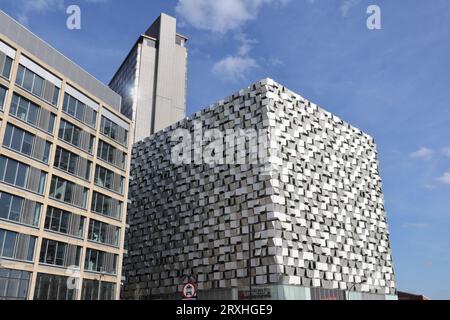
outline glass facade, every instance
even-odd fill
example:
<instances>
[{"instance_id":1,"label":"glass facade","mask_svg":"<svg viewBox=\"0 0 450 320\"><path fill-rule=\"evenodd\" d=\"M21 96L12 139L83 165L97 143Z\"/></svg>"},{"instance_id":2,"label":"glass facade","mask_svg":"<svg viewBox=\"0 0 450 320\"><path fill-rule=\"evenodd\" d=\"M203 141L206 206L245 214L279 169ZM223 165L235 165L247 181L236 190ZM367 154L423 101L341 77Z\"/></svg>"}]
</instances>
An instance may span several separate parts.
<instances>
[{"instance_id":1,"label":"glass facade","mask_svg":"<svg viewBox=\"0 0 450 320\"><path fill-rule=\"evenodd\" d=\"M117 274L117 264L123 252L122 226L123 204L128 198L123 192L128 175L124 167L129 161L128 133L111 122L105 123L100 133L101 115L127 129L130 124L120 113L120 97L106 86L102 85L81 69L63 59L59 60L50 52L47 60L38 59L27 47L20 47L30 39L40 41L23 28L12 28L20 34L17 39L2 36L0 43L0 127L0 146L3 151L0 155L0 299L74 300L82 298L107 300L117 298L121 275ZM72 270L81 271L80 286L76 287L71 278ZM94 286L87 279L94 277L93 273L104 273L99 285ZM46 45L40 46L33 42L33 49L52 50ZM68 70L76 75L69 79L64 77ZM91 201L95 201L96 213L91 208ZM94 190L106 193L94 195ZM31 287L32 279L36 279L36 284ZM7 15L2 15L1 20L8 19ZM0 34L9 33L5 28ZM11 20L12 27L18 22ZM11 43L3 39L12 39Z\"/></svg>"},{"instance_id":2,"label":"glass facade","mask_svg":"<svg viewBox=\"0 0 450 320\"><path fill-rule=\"evenodd\" d=\"M64 267L79 267L80 265L81 247L65 243L47 239L43 239L40 254L40 263Z\"/></svg>"},{"instance_id":3,"label":"glass facade","mask_svg":"<svg viewBox=\"0 0 450 320\"><path fill-rule=\"evenodd\" d=\"M104 161L121 169L125 169L126 159L126 153L123 152L111 145L107 143L102 140L99 140L97 152L97 156Z\"/></svg>"},{"instance_id":4,"label":"glass facade","mask_svg":"<svg viewBox=\"0 0 450 320\"><path fill-rule=\"evenodd\" d=\"M2 52L0 52L0 75L8 80L10 77L12 66L13 61L11 57L7 56Z\"/></svg>"},{"instance_id":5,"label":"glass facade","mask_svg":"<svg viewBox=\"0 0 450 320\"><path fill-rule=\"evenodd\" d=\"M6 100L7 89L5 87L1 86L0 87L0 110L3 110L4 108L5 98Z\"/></svg>"},{"instance_id":6,"label":"glass facade","mask_svg":"<svg viewBox=\"0 0 450 320\"><path fill-rule=\"evenodd\" d=\"M55 154L54 166L63 171L76 176L85 180L90 180L90 174L91 170L92 162L84 158L79 155L60 147L57 147Z\"/></svg>"},{"instance_id":7,"label":"glass facade","mask_svg":"<svg viewBox=\"0 0 450 320\"><path fill-rule=\"evenodd\" d=\"M68 94L65 92L63 107L63 111L79 121L93 128L95 128L97 120L97 112L90 107Z\"/></svg>"},{"instance_id":8,"label":"glass facade","mask_svg":"<svg viewBox=\"0 0 450 320\"><path fill-rule=\"evenodd\" d=\"M18 119L42 130L50 134L53 134L55 121L55 115L47 110L40 107L29 100L15 93L14 93L9 113L13 116Z\"/></svg>"},{"instance_id":9,"label":"glass facade","mask_svg":"<svg viewBox=\"0 0 450 320\"><path fill-rule=\"evenodd\" d=\"M0 181L21 188L34 192L41 194L43 194L47 177L47 173L44 172L12 159L0 155Z\"/></svg>"},{"instance_id":10,"label":"glass facade","mask_svg":"<svg viewBox=\"0 0 450 320\"><path fill-rule=\"evenodd\" d=\"M93 195L91 209L92 211L101 215L107 216L117 220L121 220L122 202L119 201L107 196L97 192L93 192Z\"/></svg>"},{"instance_id":11,"label":"glass facade","mask_svg":"<svg viewBox=\"0 0 450 320\"><path fill-rule=\"evenodd\" d=\"M34 300L76 300L76 289L68 286L68 282L70 285L70 279L67 277L41 273L38 273L36 281L36 286L34 294Z\"/></svg>"},{"instance_id":12,"label":"glass facade","mask_svg":"<svg viewBox=\"0 0 450 320\"><path fill-rule=\"evenodd\" d=\"M89 225L89 230L88 239L94 242L96 242L114 246L118 246L119 238L120 228L95 220L91 219Z\"/></svg>"},{"instance_id":13,"label":"glass facade","mask_svg":"<svg viewBox=\"0 0 450 320\"><path fill-rule=\"evenodd\" d=\"M59 138L64 141L91 154L92 154L95 137L82 129L62 119L59 130Z\"/></svg>"},{"instance_id":14,"label":"glass facade","mask_svg":"<svg viewBox=\"0 0 450 320\"><path fill-rule=\"evenodd\" d=\"M50 82L44 79L32 71L21 65L20 64L18 71L16 79L16 84L34 95L44 100L54 106L57 106L58 102L59 93L60 89L56 86Z\"/></svg>"},{"instance_id":15,"label":"glass facade","mask_svg":"<svg viewBox=\"0 0 450 320\"><path fill-rule=\"evenodd\" d=\"M50 198L60 201L68 203L81 208L86 208L87 197L89 192L87 188L78 185L74 183L54 175L52 177L50 190L49 194Z\"/></svg>"},{"instance_id":16,"label":"glass facade","mask_svg":"<svg viewBox=\"0 0 450 320\"><path fill-rule=\"evenodd\" d=\"M118 142L119 144L123 145L127 145L128 141L128 131L109 119L103 116L102 116L100 129L103 134Z\"/></svg>"},{"instance_id":17,"label":"glass facade","mask_svg":"<svg viewBox=\"0 0 450 320\"><path fill-rule=\"evenodd\" d=\"M48 164L49 159L49 155L52 144L34 135L11 124L7 124L3 144L4 146L17 152L45 163Z\"/></svg>"},{"instance_id":18,"label":"glass facade","mask_svg":"<svg viewBox=\"0 0 450 320\"><path fill-rule=\"evenodd\" d=\"M73 214L64 210L55 208L50 206L47 209L47 210L44 228L50 231L76 237L79 238L83 238L83 234L85 219L85 217Z\"/></svg>"},{"instance_id":19,"label":"glass facade","mask_svg":"<svg viewBox=\"0 0 450 320\"><path fill-rule=\"evenodd\" d=\"M39 227L39 221L42 209L42 204L32 201L25 199L21 197L4 192L0 192L0 219L2 219L13 222L28 225L34 227Z\"/></svg>"},{"instance_id":20,"label":"glass facade","mask_svg":"<svg viewBox=\"0 0 450 320\"><path fill-rule=\"evenodd\" d=\"M136 74L137 67L138 55L139 46L135 46L114 77L110 84L111 88L122 96L122 100L121 113L125 115L128 119L133 119L133 105L135 100Z\"/></svg>"},{"instance_id":21,"label":"glass facade","mask_svg":"<svg viewBox=\"0 0 450 320\"><path fill-rule=\"evenodd\" d=\"M0 300L26 300L28 293L30 284L31 274L30 272L8 269L0 268Z\"/></svg>"},{"instance_id":22,"label":"glass facade","mask_svg":"<svg viewBox=\"0 0 450 320\"><path fill-rule=\"evenodd\" d=\"M96 167L95 177L94 182L99 186L110 190L117 193L122 194L123 192L123 188L124 178L120 175L117 174L112 171L98 165Z\"/></svg>"},{"instance_id":23,"label":"glass facade","mask_svg":"<svg viewBox=\"0 0 450 320\"><path fill-rule=\"evenodd\" d=\"M115 294L115 284L113 283L102 281L93 280L85 279L82 286L82 300L114 300Z\"/></svg>"},{"instance_id":24,"label":"glass facade","mask_svg":"<svg viewBox=\"0 0 450 320\"><path fill-rule=\"evenodd\" d=\"M33 261L36 241L36 237L2 229L0 229L0 257L23 261Z\"/></svg>"},{"instance_id":25,"label":"glass facade","mask_svg":"<svg viewBox=\"0 0 450 320\"><path fill-rule=\"evenodd\" d=\"M112 274L116 274L117 270L117 255L96 250L88 248L86 251L85 266L85 270L88 271L99 273Z\"/></svg>"}]
</instances>

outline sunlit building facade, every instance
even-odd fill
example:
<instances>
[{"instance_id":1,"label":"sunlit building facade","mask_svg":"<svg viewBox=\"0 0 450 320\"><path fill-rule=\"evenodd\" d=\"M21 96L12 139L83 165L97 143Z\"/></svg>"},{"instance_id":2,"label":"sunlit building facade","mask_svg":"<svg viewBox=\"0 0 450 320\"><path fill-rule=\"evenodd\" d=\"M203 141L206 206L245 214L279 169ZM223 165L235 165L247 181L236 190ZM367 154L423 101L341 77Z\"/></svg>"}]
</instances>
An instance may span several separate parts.
<instances>
[{"instance_id":1,"label":"sunlit building facade","mask_svg":"<svg viewBox=\"0 0 450 320\"><path fill-rule=\"evenodd\" d=\"M79 67L0 10L0 261L0 299L73 300L119 299L121 281L123 248L126 219L129 159L131 142L131 121L120 113L121 97Z\"/></svg>"}]
</instances>

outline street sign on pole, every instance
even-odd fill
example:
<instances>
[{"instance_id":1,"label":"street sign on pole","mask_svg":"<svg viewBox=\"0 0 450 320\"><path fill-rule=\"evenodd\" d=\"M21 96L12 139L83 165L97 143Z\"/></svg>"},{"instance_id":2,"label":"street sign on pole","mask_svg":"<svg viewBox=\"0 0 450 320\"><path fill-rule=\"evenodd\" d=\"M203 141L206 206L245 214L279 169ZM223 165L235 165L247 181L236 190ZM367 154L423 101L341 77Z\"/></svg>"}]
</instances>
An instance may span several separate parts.
<instances>
[{"instance_id":1,"label":"street sign on pole","mask_svg":"<svg viewBox=\"0 0 450 320\"><path fill-rule=\"evenodd\" d=\"M196 300L197 298L197 285L191 282L187 282L183 287L182 292L183 300Z\"/></svg>"}]
</instances>

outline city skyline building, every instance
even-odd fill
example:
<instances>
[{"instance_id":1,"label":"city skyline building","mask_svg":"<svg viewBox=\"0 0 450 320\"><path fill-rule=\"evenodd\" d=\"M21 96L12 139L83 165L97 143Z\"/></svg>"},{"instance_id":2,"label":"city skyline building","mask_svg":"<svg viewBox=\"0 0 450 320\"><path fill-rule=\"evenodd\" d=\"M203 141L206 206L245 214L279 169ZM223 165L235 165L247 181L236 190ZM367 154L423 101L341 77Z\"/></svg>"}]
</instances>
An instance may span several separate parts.
<instances>
[{"instance_id":1,"label":"city skyline building","mask_svg":"<svg viewBox=\"0 0 450 320\"><path fill-rule=\"evenodd\" d=\"M122 275L122 261L124 250L124 240L132 133L132 122L120 113L121 97L9 16L0 10L0 256L0 299L73 300L114 300L119 298Z\"/></svg>"},{"instance_id":2,"label":"city skyline building","mask_svg":"<svg viewBox=\"0 0 450 320\"><path fill-rule=\"evenodd\" d=\"M177 22L175 18L162 13L145 33L141 35L122 64L113 77L109 85L112 89L123 97L121 109L122 113L135 122L134 142L137 142L161 130L182 119L186 116L187 68L187 50L186 46L187 38L177 32Z\"/></svg>"}]
</instances>

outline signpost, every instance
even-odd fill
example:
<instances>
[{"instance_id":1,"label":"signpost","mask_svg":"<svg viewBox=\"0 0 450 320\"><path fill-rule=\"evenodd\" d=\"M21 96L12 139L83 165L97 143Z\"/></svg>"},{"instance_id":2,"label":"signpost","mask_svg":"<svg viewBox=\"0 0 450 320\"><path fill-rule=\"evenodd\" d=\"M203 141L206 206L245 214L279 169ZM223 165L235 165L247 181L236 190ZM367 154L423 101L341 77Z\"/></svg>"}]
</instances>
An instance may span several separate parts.
<instances>
[{"instance_id":1,"label":"signpost","mask_svg":"<svg viewBox=\"0 0 450 320\"><path fill-rule=\"evenodd\" d=\"M191 282L187 282L183 287L182 292L183 300L197 300L197 285Z\"/></svg>"}]
</instances>

